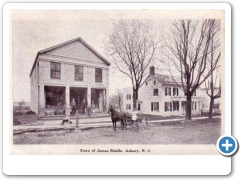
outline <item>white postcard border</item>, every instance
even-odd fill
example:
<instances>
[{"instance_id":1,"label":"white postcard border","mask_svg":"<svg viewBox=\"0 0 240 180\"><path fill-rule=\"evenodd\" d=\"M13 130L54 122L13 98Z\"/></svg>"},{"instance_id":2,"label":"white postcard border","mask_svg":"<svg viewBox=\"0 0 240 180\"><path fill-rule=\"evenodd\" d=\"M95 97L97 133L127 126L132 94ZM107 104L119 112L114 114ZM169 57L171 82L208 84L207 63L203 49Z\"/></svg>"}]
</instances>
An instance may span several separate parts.
<instances>
[{"instance_id":1,"label":"white postcard border","mask_svg":"<svg viewBox=\"0 0 240 180\"><path fill-rule=\"evenodd\" d=\"M135 156L123 155L119 156L115 155L103 155L99 156L93 155L82 156L76 155L63 156L59 155L36 155L32 156L24 155L9 155L9 124L7 120L12 119L9 115L9 111L12 107L9 98L11 94L11 85L9 80L11 76L9 56L11 51L10 47L9 32L9 9L35 9L76 9L76 5L74 3L70 4L41 4L35 3L33 4L25 3L20 4L16 3L14 4L8 4L4 5L3 10L3 80L3 119L5 119L3 122L3 173L10 175L69 175L84 175L88 174L95 175L118 175L122 174L129 175L187 175L199 175L203 174L208 175L226 175L231 172L231 158L227 158L220 155L155 155ZM231 59L231 6L225 3L213 4L209 3L207 4L196 3L192 4L186 3L182 4L138 3L127 3L127 5L123 3L117 4L119 3L98 3L94 4L90 3L81 4L81 8L86 9L99 9L103 8L110 9L136 9L140 8L145 9L207 9L225 9L225 25L226 29L225 36L225 59L229 59L225 63L225 85L226 89L225 96L225 119L227 118L225 125L225 135L231 135ZM66 169L65 166L72 167ZM219 168L211 168L216 166Z\"/></svg>"}]
</instances>

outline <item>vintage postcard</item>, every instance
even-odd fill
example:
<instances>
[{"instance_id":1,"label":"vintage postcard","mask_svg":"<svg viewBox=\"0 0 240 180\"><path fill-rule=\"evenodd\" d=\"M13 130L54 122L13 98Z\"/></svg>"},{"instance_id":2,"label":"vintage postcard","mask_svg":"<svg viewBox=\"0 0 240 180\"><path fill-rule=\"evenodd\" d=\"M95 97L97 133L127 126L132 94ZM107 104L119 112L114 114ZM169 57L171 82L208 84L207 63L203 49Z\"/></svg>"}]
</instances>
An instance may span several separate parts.
<instances>
[{"instance_id":1,"label":"vintage postcard","mask_svg":"<svg viewBox=\"0 0 240 180\"><path fill-rule=\"evenodd\" d=\"M133 155L140 158L146 155L204 155L218 157L213 163L221 161L223 157L219 154L216 144L220 137L230 132L229 125L231 119L226 111L226 85L230 82L226 61L229 51L226 46L230 31L228 26L230 6L223 4L218 4L215 9L213 4L209 4L211 8L198 7L190 4L185 8L179 4L179 8L170 9L168 4L150 4L139 4L132 5L128 8L122 4L118 6L111 4L92 4L94 8L90 8L90 4L76 4L76 6L63 9L61 5L50 8L38 8L33 5L21 4L19 9L7 4L5 8L8 18L4 18L9 24L9 36L10 88L9 92L10 106L8 129L9 137L9 155L78 155L79 159L97 157L101 155L121 155L117 158Z\"/></svg>"}]
</instances>

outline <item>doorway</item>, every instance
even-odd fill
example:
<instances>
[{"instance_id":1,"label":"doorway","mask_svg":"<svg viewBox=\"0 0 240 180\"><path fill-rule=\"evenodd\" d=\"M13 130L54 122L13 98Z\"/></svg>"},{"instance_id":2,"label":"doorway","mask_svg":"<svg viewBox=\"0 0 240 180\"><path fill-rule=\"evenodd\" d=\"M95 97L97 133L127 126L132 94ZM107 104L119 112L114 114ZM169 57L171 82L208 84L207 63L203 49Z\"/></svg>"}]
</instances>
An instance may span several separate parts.
<instances>
[{"instance_id":1,"label":"doorway","mask_svg":"<svg viewBox=\"0 0 240 180\"><path fill-rule=\"evenodd\" d=\"M87 101L87 88L71 87L70 88L70 103L71 109L70 113L72 114L76 114L76 113L80 114L84 114L86 113Z\"/></svg>"}]
</instances>

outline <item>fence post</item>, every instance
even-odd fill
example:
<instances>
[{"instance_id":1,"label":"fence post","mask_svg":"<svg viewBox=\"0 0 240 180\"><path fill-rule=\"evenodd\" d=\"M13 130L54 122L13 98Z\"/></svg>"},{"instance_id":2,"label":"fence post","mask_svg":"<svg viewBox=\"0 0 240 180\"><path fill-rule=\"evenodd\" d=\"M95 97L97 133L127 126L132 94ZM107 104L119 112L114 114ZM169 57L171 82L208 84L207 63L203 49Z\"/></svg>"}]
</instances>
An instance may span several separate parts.
<instances>
[{"instance_id":1,"label":"fence post","mask_svg":"<svg viewBox=\"0 0 240 180\"><path fill-rule=\"evenodd\" d=\"M79 117L77 113L76 122L76 129L78 129L79 125L79 118L78 120Z\"/></svg>"}]
</instances>

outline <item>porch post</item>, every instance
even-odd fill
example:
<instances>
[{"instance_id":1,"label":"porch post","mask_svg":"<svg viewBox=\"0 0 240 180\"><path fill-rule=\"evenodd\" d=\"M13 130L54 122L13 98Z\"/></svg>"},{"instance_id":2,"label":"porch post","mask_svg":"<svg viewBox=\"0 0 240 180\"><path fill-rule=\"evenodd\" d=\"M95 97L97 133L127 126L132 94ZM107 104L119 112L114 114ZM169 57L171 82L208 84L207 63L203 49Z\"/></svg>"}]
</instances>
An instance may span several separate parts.
<instances>
[{"instance_id":1,"label":"porch post","mask_svg":"<svg viewBox=\"0 0 240 180\"><path fill-rule=\"evenodd\" d=\"M66 113L64 114L69 115L70 115L70 108L71 110L70 103L70 88L67 84L66 89L65 95L66 109Z\"/></svg>"},{"instance_id":2,"label":"porch post","mask_svg":"<svg viewBox=\"0 0 240 180\"><path fill-rule=\"evenodd\" d=\"M39 112L38 113L40 116L45 115L45 98L44 85L39 85L39 94L38 92L39 98L38 97L39 101L38 104L39 106Z\"/></svg>"},{"instance_id":3,"label":"porch post","mask_svg":"<svg viewBox=\"0 0 240 180\"><path fill-rule=\"evenodd\" d=\"M39 80L38 93L38 115L45 115L45 98L44 83L44 66L40 60L39 65L39 77L38 82Z\"/></svg>"},{"instance_id":4,"label":"porch post","mask_svg":"<svg viewBox=\"0 0 240 180\"><path fill-rule=\"evenodd\" d=\"M106 112L108 110L109 104L109 91L108 87L106 87L105 92L105 96L106 108Z\"/></svg>"},{"instance_id":5,"label":"porch post","mask_svg":"<svg viewBox=\"0 0 240 180\"><path fill-rule=\"evenodd\" d=\"M194 103L192 103L193 109L193 114L195 114L196 113L195 108L195 101L191 101Z\"/></svg>"},{"instance_id":6,"label":"porch post","mask_svg":"<svg viewBox=\"0 0 240 180\"><path fill-rule=\"evenodd\" d=\"M106 99L106 89L103 89L103 103L104 107L103 111L105 112L107 108Z\"/></svg>"},{"instance_id":7,"label":"porch post","mask_svg":"<svg viewBox=\"0 0 240 180\"><path fill-rule=\"evenodd\" d=\"M104 90L100 91L99 104L99 108L102 113L103 111L103 107L104 103L103 98L103 91Z\"/></svg>"},{"instance_id":8,"label":"porch post","mask_svg":"<svg viewBox=\"0 0 240 180\"><path fill-rule=\"evenodd\" d=\"M198 105L198 113L201 114L201 109L200 104L201 104L199 100Z\"/></svg>"},{"instance_id":9,"label":"porch post","mask_svg":"<svg viewBox=\"0 0 240 180\"><path fill-rule=\"evenodd\" d=\"M91 106L91 88L92 87L88 86L87 91L87 96L88 106Z\"/></svg>"},{"instance_id":10,"label":"porch post","mask_svg":"<svg viewBox=\"0 0 240 180\"><path fill-rule=\"evenodd\" d=\"M183 101L179 100L179 114L181 117L182 113L182 102Z\"/></svg>"}]
</instances>

